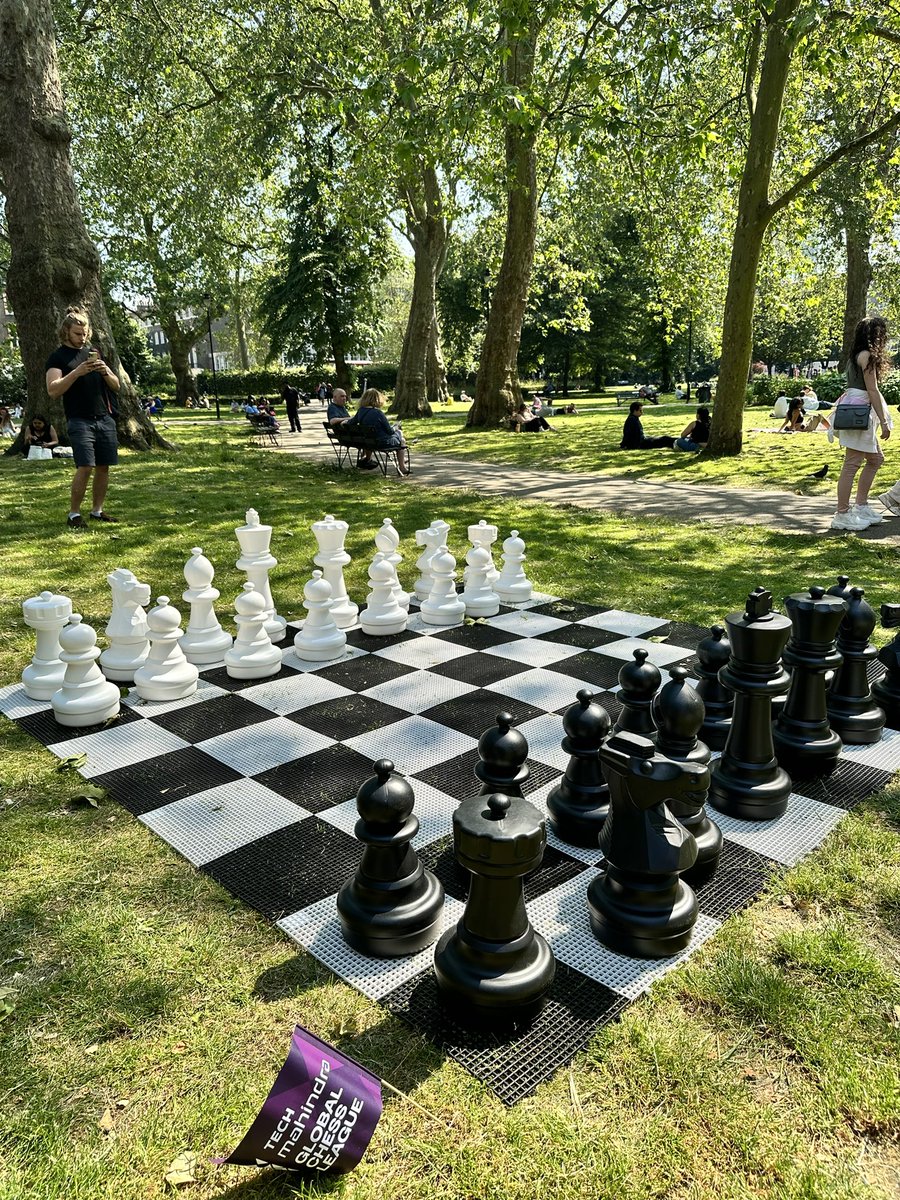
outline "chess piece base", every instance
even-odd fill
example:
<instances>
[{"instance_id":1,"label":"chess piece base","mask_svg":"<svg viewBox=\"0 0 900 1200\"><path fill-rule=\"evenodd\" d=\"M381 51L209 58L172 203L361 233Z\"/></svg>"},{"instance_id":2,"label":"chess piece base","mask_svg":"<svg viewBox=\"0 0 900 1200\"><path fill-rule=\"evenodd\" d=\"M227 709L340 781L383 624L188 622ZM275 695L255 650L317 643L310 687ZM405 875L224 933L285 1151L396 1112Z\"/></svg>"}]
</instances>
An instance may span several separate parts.
<instances>
[{"instance_id":1,"label":"chess piece base","mask_svg":"<svg viewBox=\"0 0 900 1200\"><path fill-rule=\"evenodd\" d=\"M694 864L681 873L682 880L695 890L711 880L715 873L721 856L723 841L722 831L704 812L697 824L691 824L689 819L678 818L694 837L697 845L697 858Z\"/></svg>"},{"instance_id":2,"label":"chess piece base","mask_svg":"<svg viewBox=\"0 0 900 1200\"><path fill-rule=\"evenodd\" d=\"M773 761L769 765L749 767L736 763L733 773L728 774L722 769L723 759L719 759L713 766L709 802L716 810L739 819L754 821L767 821L782 816L787 809L791 786L791 780L787 773Z\"/></svg>"},{"instance_id":3,"label":"chess piece base","mask_svg":"<svg viewBox=\"0 0 900 1200\"><path fill-rule=\"evenodd\" d=\"M597 795L592 806L569 803L561 788L557 788L548 796L547 805L550 826L557 837L568 844L585 848L598 848L598 838L609 812L609 792L607 787Z\"/></svg>"},{"instance_id":4,"label":"chess piece base","mask_svg":"<svg viewBox=\"0 0 900 1200\"><path fill-rule=\"evenodd\" d=\"M45 666L41 666L32 662L22 671L22 682L26 695L33 700L49 701L62 686L65 673L65 665L58 659L56 663Z\"/></svg>"},{"instance_id":5,"label":"chess piece base","mask_svg":"<svg viewBox=\"0 0 900 1200\"><path fill-rule=\"evenodd\" d=\"M439 935L443 910L444 890L437 878L417 864L420 878L379 885L375 883L368 886L357 876L345 883L338 894L337 907L344 939L350 946L366 956L378 958L399 957L413 954L432 944ZM393 899L402 893L399 903Z\"/></svg>"},{"instance_id":6,"label":"chess piece base","mask_svg":"<svg viewBox=\"0 0 900 1200\"><path fill-rule=\"evenodd\" d=\"M894 729L900 728L900 694L890 685L890 675L886 675L872 684L872 692L875 701L885 713L887 727Z\"/></svg>"},{"instance_id":7,"label":"chess piece base","mask_svg":"<svg viewBox=\"0 0 900 1200\"><path fill-rule=\"evenodd\" d=\"M851 745L877 744L882 738L885 724L885 715L883 710L876 706L865 711L844 716L834 710L829 711L829 718L832 728L842 742Z\"/></svg>"},{"instance_id":8,"label":"chess piece base","mask_svg":"<svg viewBox=\"0 0 900 1200\"><path fill-rule=\"evenodd\" d=\"M842 747L842 738L833 731L816 741L810 741L802 732L794 733L776 725L773 731L773 742L778 762L788 773L792 779L811 778L832 773L837 765ZM781 723L786 724L786 718L782 715Z\"/></svg>"},{"instance_id":9,"label":"chess piece base","mask_svg":"<svg viewBox=\"0 0 900 1200\"><path fill-rule=\"evenodd\" d=\"M281 653L275 647L277 658L271 655L271 647L267 647L253 655L241 655L239 659L231 660L229 651L224 657L226 671L229 677L239 679L260 679L267 678L278 673L282 665Z\"/></svg>"},{"instance_id":10,"label":"chess piece base","mask_svg":"<svg viewBox=\"0 0 900 1200\"><path fill-rule=\"evenodd\" d=\"M675 956L687 947L699 912L697 900L692 889L677 877L661 886L658 880L647 880L647 886L639 890L622 884L614 877L612 869L594 879L588 888L587 897L589 919L594 934L600 942L616 953L639 958L662 958Z\"/></svg>"},{"instance_id":11,"label":"chess piece base","mask_svg":"<svg viewBox=\"0 0 900 1200\"><path fill-rule=\"evenodd\" d=\"M188 631L180 640L181 647L189 662L204 669L223 665L225 653L233 646L233 639L230 634L220 629L214 639L197 635L196 642Z\"/></svg>"},{"instance_id":12,"label":"chess piece base","mask_svg":"<svg viewBox=\"0 0 900 1200\"><path fill-rule=\"evenodd\" d=\"M501 944L473 935L461 922L442 936L435 950L434 967L440 998L452 1011L453 1018L463 1024L507 1030L533 1021L543 1007L555 975L555 959L546 941L530 927L518 938Z\"/></svg>"},{"instance_id":13,"label":"chess piece base","mask_svg":"<svg viewBox=\"0 0 900 1200\"><path fill-rule=\"evenodd\" d=\"M463 593L466 615L475 618L485 618L497 615L499 613L500 605L499 597L493 600L471 601L467 601Z\"/></svg>"},{"instance_id":14,"label":"chess piece base","mask_svg":"<svg viewBox=\"0 0 900 1200\"><path fill-rule=\"evenodd\" d=\"M110 683L99 687L94 683L91 689L92 695L88 697L71 699L66 702L64 709L58 708L51 702L55 719L61 726L77 728L97 725L116 717L120 711L120 693L118 687Z\"/></svg>"},{"instance_id":15,"label":"chess piece base","mask_svg":"<svg viewBox=\"0 0 900 1200\"><path fill-rule=\"evenodd\" d=\"M508 587L504 587L498 582L493 583L493 588L501 602L517 604L526 602L530 600L533 592L533 588L530 582L522 585L517 585Z\"/></svg>"},{"instance_id":16,"label":"chess piece base","mask_svg":"<svg viewBox=\"0 0 900 1200\"><path fill-rule=\"evenodd\" d=\"M407 629L408 615L404 610L400 617L392 617L386 621L376 618L374 621L367 616L367 610L364 609L360 615L359 625L363 632L370 636L386 636L395 635L403 632Z\"/></svg>"}]
</instances>

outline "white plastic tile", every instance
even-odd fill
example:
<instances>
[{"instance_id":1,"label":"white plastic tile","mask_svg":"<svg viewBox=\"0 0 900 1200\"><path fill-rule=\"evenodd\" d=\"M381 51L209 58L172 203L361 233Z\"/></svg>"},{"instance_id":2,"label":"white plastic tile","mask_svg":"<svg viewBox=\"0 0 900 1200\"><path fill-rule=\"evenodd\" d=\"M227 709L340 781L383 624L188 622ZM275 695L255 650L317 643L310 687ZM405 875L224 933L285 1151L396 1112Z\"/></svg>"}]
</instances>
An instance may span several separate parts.
<instances>
[{"instance_id":1,"label":"white plastic tile","mask_svg":"<svg viewBox=\"0 0 900 1200\"><path fill-rule=\"evenodd\" d=\"M515 641L488 648L483 652L493 656L523 663L533 667L542 667L559 662L584 652L583 647L540 641L533 638L523 638Z\"/></svg>"},{"instance_id":2,"label":"white plastic tile","mask_svg":"<svg viewBox=\"0 0 900 1200\"><path fill-rule=\"evenodd\" d=\"M710 804L708 813L728 839L788 866L792 865L819 845L827 835L847 815L843 809L817 801L799 794L791 793L785 814L774 820L763 822L743 821L719 812Z\"/></svg>"},{"instance_id":3,"label":"white plastic tile","mask_svg":"<svg viewBox=\"0 0 900 1200\"><path fill-rule=\"evenodd\" d=\"M534 927L548 940L555 955L562 962L630 999L635 999L666 973L679 965L719 928L719 922L703 914L699 916L688 947L678 955L664 959L638 959L617 954L603 945L594 935L589 922L587 902L587 888L598 872L588 870L530 902L526 907Z\"/></svg>"},{"instance_id":4,"label":"white plastic tile","mask_svg":"<svg viewBox=\"0 0 900 1200\"><path fill-rule=\"evenodd\" d=\"M657 643L634 637L629 637L594 648L588 652L604 657L624 661L632 660L635 649L647 650L648 660L661 668L690 657L692 651L685 648L673 646L667 643Z\"/></svg>"},{"instance_id":5,"label":"white plastic tile","mask_svg":"<svg viewBox=\"0 0 900 1200\"><path fill-rule=\"evenodd\" d=\"M375 686L360 693L363 697L369 697L411 713L420 713L439 704L455 699L476 689L474 685L463 681L441 676L429 671L416 671Z\"/></svg>"},{"instance_id":6,"label":"white plastic tile","mask_svg":"<svg viewBox=\"0 0 900 1200\"><path fill-rule=\"evenodd\" d=\"M141 720L127 723L93 734L61 741L48 746L52 753L61 759L87 754L86 764L79 769L81 774L88 778L188 747L189 743L150 721Z\"/></svg>"},{"instance_id":7,"label":"white plastic tile","mask_svg":"<svg viewBox=\"0 0 900 1200\"><path fill-rule=\"evenodd\" d=\"M294 713L312 705L334 700L340 697L353 694L350 689L315 674L299 672L290 678L272 679L242 690L240 694L243 698L281 715Z\"/></svg>"},{"instance_id":8,"label":"white plastic tile","mask_svg":"<svg viewBox=\"0 0 900 1200\"><path fill-rule=\"evenodd\" d=\"M327 661L312 661L301 659L296 655L293 645L289 643L287 647L282 647L282 663L284 667L300 672L313 672L363 655L367 652L356 647L348 645L343 653L337 658Z\"/></svg>"},{"instance_id":9,"label":"white plastic tile","mask_svg":"<svg viewBox=\"0 0 900 1200\"><path fill-rule=\"evenodd\" d=\"M538 716L518 725L517 729L526 737L529 749L529 757L564 772L568 765L570 756L562 749L562 740L565 735L561 716L555 715Z\"/></svg>"},{"instance_id":10,"label":"white plastic tile","mask_svg":"<svg viewBox=\"0 0 900 1200\"><path fill-rule=\"evenodd\" d=\"M415 797L414 814L420 823L418 832L412 842L414 847L419 848L445 836L450 831L453 813L459 807L459 801L420 780L411 780ZM319 819L333 825L352 836L359 816L355 798L316 814Z\"/></svg>"},{"instance_id":11,"label":"white plastic tile","mask_svg":"<svg viewBox=\"0 0 900 1200\"><path fill-rule=\"evenodd\" d=\"M421 716L412 716L406 719L395 722L385 728L372 731L346 740L345 744L372 761L383 757L393 761L397 770L404 774L414 774L478 747L476 739Z\"/></svg>"},{"instance_id":12,"label":"white plastic tile","mask_svg":"<svg viewBox=\"0 0 900 1200\"><path fill-rule=\"evenodd\" d=\"M241 779L167 804L142 816L140 820L197 867L260 838L306 818L310 815L253 779Z\"/></svg>"},{"instance_id":13,"label":"white plastic tile","mask_svg":"<svg viewBox=\"0 0 900 1200\"><path fill-rule=\"evenodd\" d=\"M144 700L133 686L129 691L123 703L143 716L149 717L193 706L217 697L228 694L226 690L206 680L199 678L196 691L191 695L180 699L161 702Z\"/></svg>"},{"instance_id":14,"label":"white plastic tile","mask_svg":"<svg viewBox=\"0 0 900 1200\"><path fill-rule=\"evenodd\" d=\"M606 612L586 618L577 623L619 634L626 637L637 637L668 625L668 621L655 617L627 612L621 610L611 609Z\"/></svg>"},{"instance_id":15,"label":"white plastic tile","mask_svg":"<svg viewBox=\"0 0 900 1200\"><path fill-rule=\"evenodd\" d=\"M552 671L536 668L491 684L491 691L514 698L551 712L572 704L579 690L586 689L592 693L597 693L600 689L588 682Z\"/></svg>"},{"instance_id":16,"label":"white plastic tile","mask_svg":"<svg viewBox=\"0 0 900 1200\"><path fill-rule=\"evenodd\" d=\"M512 612L489 618L487 623L493 627L525 637L534 637L563 627L572 623L558 618L543 614L535 613L527 609L519 609Z\"/></svg>"},{"instance_id":17,"label":"white plastic tile","mask_svg":"<svg viewBox=\"0 0 900 1200\"><path fill-rule=\"evenodd\" d=\"M850 761L892 772L900 769L900 732L886 729L881 741L875 744L854 746L845 744L841 755Z\"/></svg>"},{"instance_id":18,"label":"white plastic tile","mask_svg":"<svg viewBox=\"0 0 900 1200\"><path fill-rule=\"evenodd\" d=\"M333 745L335 740L305 728L293 721L281 716L232 731L197 743L197 748L245 775L253 775Z\"/></svg>"},{"instance_id":19,"label":"white plastic tile","mask_svg":"<svg viewBox=\"0 0 900 1200\"><path fill-rule=\"evenodd\" d=\"M380 959L369 958L352 949L343 939L336 909L336 893L278 921L278 926L292 939L305 948L340 977L372 1000L379 1000L401 984L429 970L433 958L434 946L429 946L412 956ZM441 933L457 923L463 913L463 905L452 897L445 897Z\"/></svg>"},{"instance_id":20,"label":"white plastic tile","mask_svg":"<svg viewBox=\"0 0 900 1200\"><path fill-rule=\"evenodd\" d=\"M472 654L473 650L429 635L424 636L373 652L378 656L418 669L427 669L457 658Z\"/></svg>"},{"instance_id":21,"label":"white plastic tile","mask_svg":"<svg viewBox=\"0 0 900 1200\"><path fill-rule=\"evenodd\" d=\"M50 708L50 701L34 700L27 696L22 684L14 684L0 690L0 712L12 720L35 715Z\"/></svg>"}]
</instances>

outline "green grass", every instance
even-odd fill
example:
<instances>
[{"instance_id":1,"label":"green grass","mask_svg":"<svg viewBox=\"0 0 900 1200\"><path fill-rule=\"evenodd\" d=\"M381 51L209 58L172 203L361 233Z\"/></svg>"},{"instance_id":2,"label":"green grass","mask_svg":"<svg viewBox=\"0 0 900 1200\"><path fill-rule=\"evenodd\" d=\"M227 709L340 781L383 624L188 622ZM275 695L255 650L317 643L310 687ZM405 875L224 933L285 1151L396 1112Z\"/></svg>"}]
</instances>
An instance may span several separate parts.
<instances>
[{"instance_id":1,"label":"green grass","mask_svg":"<svg viewBox=\"0 0 900 1200\"><path fill-rule=\"evenodd\" d=\"M898 1062L900 1017L900 796L896 787L849 816L821 847L639 1003L535 1095L508 1112L477 1082L401 1023L342 983L171 851L111 801L94 808L77 803L80 779L9 722L2 720L0 873L0 1185L0 1200L145 1200L172 1194L163 1179L169 1163L185 1149L198 1154L197 1180L186 1197L266 1200L334 1192L351 1200L585 1200L888 1200L900 1183ZM525 532L534 582L557 594L706 623L737 607L759 580L779 595L846 572L877 601L893 597L893 557L874 543L801 540L747 527L721 534L579 510L412 488L403 481L344 476L245 447L241 429L204 426L178 429L180 454L123 457L108 502L123 524L73 533L63 528L69 472L64 463L0 459L5 539L0 567L0 683L17 679L32 642L19 617L21 599L45 587L68 591L87 618L102 628L109 601L105 573L121 564L177 600L184 586L180 570L195 544L216 564L224 615L241 585L233 530L252 503L275 526L273 583L281 612L296 616L314 545L308 524L328 509L350 521L350 591L360 597L375 528L390 514L402 534L406 578L416 552L412 532L440 514L453 524L451 545L461 553L466 523L482 515ZM387 1092L384 1117L362 1166L343 1181L291 1187L278 1175L209 1164L242 1137L283 1059L295 1020L362 1060L406 1095Z\"/></svg>"}]
</instances>

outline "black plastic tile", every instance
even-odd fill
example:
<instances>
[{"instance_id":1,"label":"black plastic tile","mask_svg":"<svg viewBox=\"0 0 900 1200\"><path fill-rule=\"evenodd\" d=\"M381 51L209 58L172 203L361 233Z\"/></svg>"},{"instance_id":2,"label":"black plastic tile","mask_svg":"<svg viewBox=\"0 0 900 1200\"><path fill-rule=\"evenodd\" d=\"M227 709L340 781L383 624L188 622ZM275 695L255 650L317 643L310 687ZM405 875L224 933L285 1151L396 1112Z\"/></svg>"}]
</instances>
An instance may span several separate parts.
<instances>
[{"instance_id":1,"label":"black plastic tile","mask_svg":"<svg viewBox=\"0 0 900 1200\"><path fill-rule=\"evenodd\" d=\"M783 872L783 866L775 861L760 855L732 841L725 840L716 872L712 879L696 891L701 913L718 920L723 920L754 902L774 874Z\"/></svg>"},{"instance_id":2,"label":"black plastic tile","mask_svg":"<svg viewBox=\"0 0 900 1200\"><path fill-rule=\"evenodd\" d=\"M320 812L354 797L362 783L373 774L371 760L348 747L337 743L318 752L265 771L254 776L257 781L310 812Z\"/></svg>"},{"instance_id":3,"label":"black plastic tile","mask_svg":"<svg viewBox=\"0 0 900 1200\"><path fill-rule=\"evenodd\" d=\"M293 714L288 718L304 727L326 736L346 740L408 718L410 714L406 711L384 703L374 698L355 693L304 708Z\"/></svg>"},{"instance_id":4,"label":"black plastic tile","mask_svg":"<svg viewBox=\"0 0 900 1200\"><path fill-rule=\"evenodd\" d=\"M443 761L430 768L415 773L415 778L420 779L448 795L460 800L478 793L481 786L474 774L474 767L480 760L477 749L473 749L463 754Z\"/></svg>"},{"instance_id":5,"label":"black plastic tile","mask_svg":"<svg viewBox=\"0 0 900 1200\"><path fill-rule=\"evenodd\" d=\"M412 667L376 655L365 655L346 660L318 670L315 674L357 692L369 689L379 684L396 679L413 671Z\"/></svg>"},{"instance_id":6,"label":"black plastic tile","mask_svg":"<svg viewBox=\"0 0 900 1200\"><path fill-rule=\"evenodd\" d=\"M231 693L224 696L218 696L202 703L191 705L154 716L153 722L191 743L195 743L273 718L273 712L236 694Z\"/></svg>"},{"instance_id":7,"label":"black plastic tile","mask_svg":"<svg viewBox=\"0 0 900 1200\"><path fill-rule=\"evenodd\" d=\"M495 726L498 713L505 711L511 714L514 724L520 724L535 717L543 715L543 711L525 702L483 689L478 689L424 711L421 715L448 727L478 738L487 730Z\"/></svg>"},{"instance_id":8,"label":"black plastic tile","mask_svg":"<svg viewBox=\"0 0 900 1200\"><path fill-rule=\"evenodd\" d=\"M581 647L589 649L622 640L624 635L586 625L573 624L558 628L539 635L534 640Z\"/></svg>"},{"instance_id":9,"label":"black plastic tile","mask_svg":"<svg viewBox=\"0 0 900 1200\"><path fill-rule=\"evenodd\" d=\"M140 816L172 802L243 778L239 773L194 746L185 748L96 776L91 780L92 784L105 789L109 795L135 816Z\"/></svg>"},{"instance_id":10,"label":"black plastic tile","mask_svg":"<svg viewBox=\"0 0 900 1200\"><path fill-rule=\"evenodd\" d=\"M698 643L710 636L710 626L705 627L689 623L677 622L671 622L661 630L653 630L651 636L656 637L661 635L667 643L694 651Z\"/></svg>"},{"instance_id":11,"label":"black plastic tile","mask_svg":"<svg viewBox=\"0 0 900 1200\"><path fill-rule=\"evenodd\" d=\"M842 809L849 810L886 787L893 777L891 773L872 766L854 762L846 758L841 758L836 769L832 774L812 780L796 780L793 787L797 793Z\"/></svg>"},{"instance_id":12,"label":"black plastic tile","mask_svg":"<svg viewBox=\"0 0 900 1200\"><path fill-rule=\"evenodd\" d=\"M619 672L624 664L621 660L614 660L586 651L555 663L549 664L546 669L571 678L583 680L599 690L607 689L617 685Z\"/></svg>"},{"instance_id":13,"label":"black plastic tile","mask_svg":"<svg viewBox=\"0 0 900 1200\"><path fill-rule=\"evenodd\" d=\"M229 676L225 667L221 667L201 672L201 678L227 691L236 692L265 683L286 678L296 678L297 672L282 666L278 672L265 678L245 679L239 679Z\"/></svg>"},{"instance_id":14,"label":"black plastic tile","mask_svg":"<svg viewBox=\"0 0 900 1200\"><path fill-rule=\"evenodd\" d=\"M610 611L609 606L601 606L563 599L558 599L533 607L527 611L546 615L573 622L577 622Z\"/></svg>"},{"instance_id":15,"label":"black plastic tile","mask_svg":"<svg viewBox=\"0 0 900 1200\"><path fill-rule=\"evenodd\" d=\"M437 627L432 635L442 640L474 650L480 650L514 641L520 640L520 635L477 622L452 627L448 629L438 631Z\"/></svg>"},{"instance_id":16,"label":"black plastic tile","mask_svg":"<svg viewBox=\"0 0 900 1200\"><path fill-rule=\"evenodd\" d=\"M346 632L348 645L368 652L372 652L401 644L407 641L416 639L422 635L407 629L397 634L382 636L375 636L365 633L360 627Z\"/></svg>"},{"instance_id":17,"label":"black plastic tile","mask_svg":"<svg viewBox=\"0 0 900 1200\"><path fill-rule=\"evenodd\" d=\"M120 709L119 715L104 723L80 728L61 725L56 719L51 708L28 716L17 718L16 722L25 732L45 746L75 738L84 737L101 732L114 729L144 719L130 707L123 705Z\"/></svg>"},{"instance_id":18,"label":"black plastic tile","mask_svg":"<svg viewBox=\"0 0 900 1200\"><path fill-rule=\"evenodd\" d=\"M528 666L522 662L482 653L461 656L444 663L428 668L432 673L482 687L488 687L492 684L521 673Z\"/></svg>"}]
</instances>

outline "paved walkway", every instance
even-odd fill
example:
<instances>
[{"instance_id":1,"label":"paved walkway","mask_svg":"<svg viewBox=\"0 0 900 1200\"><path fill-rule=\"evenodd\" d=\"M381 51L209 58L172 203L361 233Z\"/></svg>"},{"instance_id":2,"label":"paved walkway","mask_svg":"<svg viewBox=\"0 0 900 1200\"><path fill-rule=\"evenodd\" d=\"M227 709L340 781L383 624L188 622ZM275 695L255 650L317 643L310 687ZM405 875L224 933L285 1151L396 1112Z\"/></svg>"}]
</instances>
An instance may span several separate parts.
<instances>
[{"instance_id":1,"label":"paved walkway","mask_svg":"<svg viewBox=\"0 0 900 1200\"><path fill-rule=\"evenodd\" d=\"M835 507L834 496L801 496L788 492L626 479L612 475L538 470L507 465L459 460L437 455L419 454L412 448L413 473L403 484L468 489L487 494L509 495L530 500L677 520L761 525L783 533L837 537L848 536L828 529ZM283 434L280 452L313 462L334 462L334 455L317 414L305 421L302 435ZM856 536L869 540L900 542L900 519L890 518Z\"/></svg>"}]
</instances>

